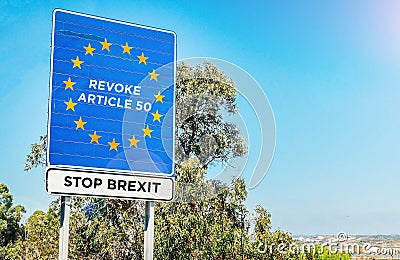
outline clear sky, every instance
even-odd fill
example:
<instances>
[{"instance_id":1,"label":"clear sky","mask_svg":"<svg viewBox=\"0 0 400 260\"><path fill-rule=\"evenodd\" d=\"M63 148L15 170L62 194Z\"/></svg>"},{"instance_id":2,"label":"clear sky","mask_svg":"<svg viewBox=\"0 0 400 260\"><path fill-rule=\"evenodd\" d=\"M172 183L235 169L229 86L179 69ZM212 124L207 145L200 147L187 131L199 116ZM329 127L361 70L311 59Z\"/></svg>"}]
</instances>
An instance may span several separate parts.
<instances>
[{"instance_id":1,"label":"clear sky","mask_svg":"<svg viewBox=\"0 0 400 260\"><path fill-rule=\"evenodd\" d=\"M2 166L0 180L9 186L17 203L25 205L31 212L36 209L45 209L53 197L46 194L44 184L44 169L37 169L29 173L23 172L24 163L31 144L46 132L50 49L51 17L53 8L60 8L173 30L178 34L178 59L197 57L212 57L229 61L243 68L257 80L267 95L275 115L277 134L275 157L267 176L257 188L250 191L247 205L252 208L259 203L271 212L273 226L297 234L333 234L342 231L352 234L400 234L400 158L400 116L400 1L278 1L137 1L19 1L3 0L0 4L0 40L1 44L0 95L1 122L0 135L0 162Z\"/></svg>"}]
</instances>

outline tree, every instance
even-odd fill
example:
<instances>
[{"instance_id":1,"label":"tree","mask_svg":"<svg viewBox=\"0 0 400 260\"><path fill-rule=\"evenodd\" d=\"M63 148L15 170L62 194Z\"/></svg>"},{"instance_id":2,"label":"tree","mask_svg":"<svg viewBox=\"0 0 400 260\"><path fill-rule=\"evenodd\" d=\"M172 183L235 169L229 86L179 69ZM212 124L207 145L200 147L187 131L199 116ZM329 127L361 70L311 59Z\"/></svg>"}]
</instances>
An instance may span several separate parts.
<instances>
[{"instance_id":1,"label":"tree","mask_svg":"<svg viewBox=\"0 0 400 260\"><path fill-rule=\"evenodd\" d=\"M240 132L235 125L224 120L223 112L234 113L238 110L235 103L236 93L233 80L211 63L207 61L202 65L192 67L184 63L178 65L176 93L177 107L177 129L176 133L177 161L176 171L178 190L182 194L177 194L178 198L190 203L167 203L157 204L156 226L160 231L156 233L156 243L155 254L158 259L162 259L166 257L170 259L234 259L245 253L247 242L247 234L249 227L247 216L248 211L243 205L247 195L243 180L239 179L233 181L231 186L214 181L210 182L205 182L206 171L209 165L220 163L229 163L230 160L244 155L247 150L245 140L240 136ZM215 190L219 191L216 197L206 195L215 194Z\"/></svg>"},{"instance_id":2,"label":"tree","mask_svg":"<svg viewBox=\"0 0 400 260\"><path fill-rule=\"evenodd\" d=\"M234 124L225 121L223 115L222 111L232 114L237 112L236 97L236 92L233 80L215 66L211 62L205 61L203 66L199 65L192 67L184 63L178 64L176 90L177 110L177 126L176 137L177 142L176 146L178 163L193 156L198 158L202 166L206 169L209 164L221 162L226 164L231 159L242 156L247 152L247 146L245 140L240 136L240 132Z\"/></svg>"},{"instance_id":3,"label":"tree","mask_svg":"<svg viewBox=\"0 0 400 260\"><path fill-rule=\"evenodd\" d=\"M143 259L143 226L142 222L143 202L123 200L119 203L115 200L109 200L93 198L74 198L71 208L70 249L70 256L75 259ZM125 206L119 209L118 206Z\"/></svg>"},{"instance_id":4,"label":"tree","mask_svg":"<svg viewBox=\"0 0 400 260\"><path fill-rule=\"evenodd\" d=\"M320 245L316 246L315 250L309 250L301 253L300 258L300 259L309 260L351 260L352 258L348 253L338 251L333 253L327 248L326 247L322 248Z\"/></svg>"},{"instance_id":5,"label":"tree","mask_svg":"<svg viewBox=\"0 0 400 260\"><path fill-rule=\"evenodd\" d=\"M155 253L157 259L196 259L240 259L249 253L248 238L249 225L248 212L243 203L247 195L243 179L237 179L233 181L231 186L224 185L216 183L209 183L209 185L204 185L204 170L201 166L198 159L195 158L187 161L178 166L177 173L179 172L181 177L185 177L186 174L191 173L194 184L191 188L204 190L213 188L211 184L220 185L220 194L213 198L205 200L195 201L188 203L171 203L159 204L157 208L156 221L157 225ZM193 176L196 172L198 176Z\"/></svg>"},{"instance_id":6,"label":"tree","mask_svg":"<svg viewBox=\"0 0 400 260\"><path fill-rule=\"evenodd\" d=\"M28 171L35 167L45 166L46 153L47 141L47 135L42 135L44 136L40 136L40 143L35 143L31 145L31 150L27 157L26 162L24 169L26 171Z\"/></svg>"},{"instance_id":7,"label":"tree","mask_svg":"<svg viewBox=\"0 0 400 260\"><path fill-rule=\"evenodd\" d=\"M13 197L9 191L8 187L4 184L0 184L0 259L7 259L12 252L11 245L15 243L24 236L24 230L20 223L22 216L26 211L22 205L13 205Z\"/></svg>"},{"instance_id":8,"label":"tree","mask_svg":"<svg viewBox=\"0 0 400 260\"><path fill-rule=\"evenodd\" d=\"M27 234L23 244L24 248L24 259L55 259L58 257L59 215L59 208L57 205L58 200L52 203L49 208L47 212L40 210L35 211L28 219L27 223L25 225L26 232Z\"/></svg>"}]
</instances>

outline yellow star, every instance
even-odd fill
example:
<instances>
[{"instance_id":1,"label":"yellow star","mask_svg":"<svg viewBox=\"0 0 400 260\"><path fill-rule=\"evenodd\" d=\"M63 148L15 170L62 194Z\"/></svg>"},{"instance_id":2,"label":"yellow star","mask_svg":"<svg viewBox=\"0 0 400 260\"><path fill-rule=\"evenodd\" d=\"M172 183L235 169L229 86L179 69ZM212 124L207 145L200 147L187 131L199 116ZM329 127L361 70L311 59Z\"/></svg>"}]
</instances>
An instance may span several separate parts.
<instances>
[{"instance_id":1,"label":"yellow star","mask_svg":"<svg viewBox=\"0 0 400 260\"><path fill-rule=\"evenodd\" d=\"M147 136L151 137L151 132L155 131L150 129L149 128L148 124L145 129L142 129L144 133L144 137Z\"/></svg>"},{"instance_id":2,"label":"yellow star","mask_svg":"<svg viewBox=\"0 0 400 260\"><path fill-rule=\"evenodd\" d=\"M158 81L157 77L161 74L157 74L153 68L153 70L150 74L150 72L148 73L150 76L150 80L153 80Z\"/></svg>"},{"instance_id":3,"label":"yellow star","mask_svg":"<svg viewBox=\"0 0 400 260\"><path fill-rule=\"evenodd\" d=\"M163 115L158 113L158 110L156 110L156 113L151 113L153 116L153 122L156 121L162 122L160 120Z\"/></svg>"},{"instance_id":4,"label":"yellow star","mask_svg":"<svg viewBox=\"0 0 400 260\"><path fill-rule=\"evenodd\" d=\"M78 67L80 70L81 68L81 64L85 63L84 62L80 60L79 59L78 55L75 60L71 59L71 60L73 63L73 68Z\"/></svg>"},{"instance_id":5,"label":"yellow star","mask_svg":"<svg viewBox=\"0 0 400 260\"><path fill-rule=\"evenodd\" d=\"M75 111L74 107L76 107L74 106L78 104L73 102L72 103L72 98L70 98L68 102L63 102L67 105L66 110L66 111L70 109L74 111Z\"/></svg>"},{"instance_id":6,"label":"yellow star","mask_svg":"<svg viewBox=\"0 0 400 260\"><path fill-rule=\"evenodd\" d=\"M108 50L109 53L110 51L110 47L112 44L108 42L106 38L105 38L103 42L100 42L102 46L102 50Z\"/></svg>"},{"instance_id":7,"label":"yellow star","mask_svg":"<svg viewBox=\"0 0 400 260\"><path fill-rule=\"evenodd\" d=\"M88 123L83 121L82 120L81 116L79 119L80 120L74 121L76 125L76 130L80 129L79 128L83 130L84 130L84 125Z\"/></svg>"},{"instance_id":8,"label":"yellow star","mask_svg":"<svg viewBox=\"0 0 400 260\"><path fill-rule=\"evenodd\" d=\"M134 47L130 47L128 44L128 43L127 41L125 46L124 46L121 45L122 49L123 47L123 53L129 53L127 54L131 55L130 50Z\"/></svg>"},{"instance_id":9,"label":"yellow star","mask_svg":"<svg viewBox=\"0 0 400 260\"><path fill-rule=\"evenodd\" d=\"M136 57L139 59L139 64L144 63L146 65L147 65L146 61L148 58L149 57L145 57L143 51L142 54L139 56Z\"/></svg>"},{"instance_id":10,"label":"yellow star","mask_svg":"<svg viewBox=\"0 0 400 260\"><path fill-rule=\"evenodd\" d=\"M97 135L96 131L95 130L93 134L90 134L88 135L92 138L91 139L90 143L97 142L95 143L99 144L99 138L101 138L101 136Z\"/></svg>"},{"instance_id":11,"label":"yellow star","mask_svg":"<svg viewBox=\"0 0 400 260\"><path fill-rule=\"evenodd\" d=\"M86 51L85 55L90 54L92 56L93 56L93 52L95 49L96 48L92 48L90 43L89 42L88 46L84 46L84 48Z\"/></svg>"},{"instance_id":12,"label":"yellow star","mask_svg":"<svg viewBox=\"0 0 400 260\"><path fill-rule=\"evenodd\" d=\"M110 150L109 148L110 152L112 150L118 151L118 149L117 149L120 143L117 143L115 140L115 138L113 138L112 142L108 142L109 146L110 144Z\"/></svg>"},{"instance_id":13,"label":"yellow star","mask_svg":"<svg viewBox=\"0 0 400 260\"><path fill-rule=\"evenodd\" d=\"M137 149L137 146L138 148L137 143L141 141L137 139L133 136L130 140L128 137L128 139L130 142L130 147L135 146Z\"/></svg>"},{"instance_id":14,"label":"yellow star","mask_svg":"<svg viewBox=\"0 0 400 260\"><path fill-rule=\"evenodd\" d=\"M161 95L159 90L158 92L155 96L155 93L154 95L156 98L156 102L160 102L163 103L163 98L166 96Z\"/></svg>"},{"instance_id":15,"label":"yellow star","mask_svg":"<svg viewBox=\"0 0 400 260\"><path fill-rule=\"evenodd\" d=\"M73 87L76 83L76 82L71 81L71 80L70 76L67 81L63 81L63 82L65 85L65 90L68 89L74 90Z\"/></svg>"}]
</instances>

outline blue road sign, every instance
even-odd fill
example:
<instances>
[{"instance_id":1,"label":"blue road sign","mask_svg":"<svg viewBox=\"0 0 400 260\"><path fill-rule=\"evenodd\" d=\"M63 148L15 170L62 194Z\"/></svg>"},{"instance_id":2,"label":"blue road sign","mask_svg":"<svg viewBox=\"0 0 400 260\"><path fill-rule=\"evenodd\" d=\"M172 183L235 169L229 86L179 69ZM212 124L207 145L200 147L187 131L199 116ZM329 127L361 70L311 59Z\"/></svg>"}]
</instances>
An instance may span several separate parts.
<instances>
[{"instance_id":1,"label":"blue road sign","mask_svg":"<svg viewBox=\"0 0 400 260\"><path fill-rule=\"evenodd\" d=\"M86 169L92 171L106 171L170 176L174 175L174 139L175 89L176 37L173 32L94 16L56 9L53 14L50 91L48 133L47 168L69 168Z\"/></svg>"}]
</instances>

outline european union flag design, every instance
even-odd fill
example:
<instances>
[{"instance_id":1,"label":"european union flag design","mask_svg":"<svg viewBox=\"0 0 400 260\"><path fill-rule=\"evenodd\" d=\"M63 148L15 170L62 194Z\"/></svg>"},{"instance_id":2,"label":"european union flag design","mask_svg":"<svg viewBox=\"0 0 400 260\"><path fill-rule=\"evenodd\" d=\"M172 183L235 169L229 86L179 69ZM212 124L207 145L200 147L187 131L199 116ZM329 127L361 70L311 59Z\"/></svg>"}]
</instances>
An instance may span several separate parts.
<instances>
[{"instance_id":1,"label":"european union flag design","mask_svg":"<svg viewBox=\"0 0 400 260\"><path fill-rule=\"evenodd\" d=\"M174 32L61 10L54 10L53 17L52 50L49 113L47 166L75 167L99 170L115 170L127 172L173 175L174 133L174 91L176 51L176 37Z\"/></svg>"}]
</instances>

